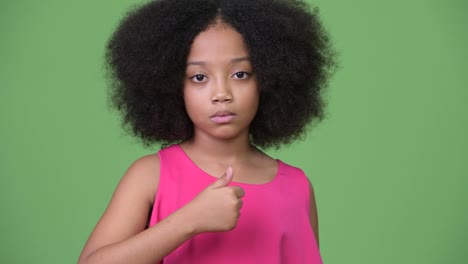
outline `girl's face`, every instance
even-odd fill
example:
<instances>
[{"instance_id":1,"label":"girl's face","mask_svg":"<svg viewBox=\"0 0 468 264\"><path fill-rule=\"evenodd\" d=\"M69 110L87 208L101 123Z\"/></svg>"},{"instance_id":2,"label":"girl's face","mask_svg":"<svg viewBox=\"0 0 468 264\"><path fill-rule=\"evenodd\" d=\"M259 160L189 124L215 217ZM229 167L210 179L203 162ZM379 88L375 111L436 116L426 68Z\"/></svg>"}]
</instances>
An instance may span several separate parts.
<instances>
[{"instance_id":1,"label":"girl's face","mask_svg":"<svg viewBox=\"0 0 468 264\"><path fill-rule=\"evenodd\" d=\"M228 25L221 23L202 32L195 38L190 50L187 61L186 76L184 82L184 98L186 110L194 125L195 136L206 136L223 139L229 139L241 136L248 138L249 126L257 111L259 102L259 92L257 88L257 83L248 54L241 35Z\"/></svg>"}]
</instances>

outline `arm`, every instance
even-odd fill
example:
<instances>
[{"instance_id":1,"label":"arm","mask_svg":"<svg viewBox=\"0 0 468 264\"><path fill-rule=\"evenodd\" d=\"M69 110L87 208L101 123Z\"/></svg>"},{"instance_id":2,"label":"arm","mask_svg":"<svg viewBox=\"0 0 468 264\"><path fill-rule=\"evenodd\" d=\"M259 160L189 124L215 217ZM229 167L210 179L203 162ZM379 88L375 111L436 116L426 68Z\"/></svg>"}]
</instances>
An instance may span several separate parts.
<instances>
[{"instance_id":1,"label":"arm","mask_svg":"<svg viewBox=\"0 0 468 264\"><path fill-rule=\"evenodd\" d=\"M318 248L319 246L319 238L318 221L318 217L316 204L314 191L311 183L309 180L310 198L310 223L312 228L314 232L317 243Z\"/></svg>"},{"instance_id":2,"label":"arm","mask_svg":"<svg viewBox=\"0 0 468 264\"><path fill-rule=\"evenodd\" d=\"M155 155L149 155L138 160L129 168L119 184L106 210L90 236L79 258L78 264L93 263L156 263L182 243L191 237L193 232L184 219L183 212L178 211L151 228L145 230L148 214L156 192L159 179L159 158Z\"/></svg>"},{"instance_id":3,"label":"arm","mask_svg":"<svg viewBox=\"0 0 468 264\"><path fill-rule=\"evenodd\" d=\"M78 260L79 264L131 263L135 264L142 263L157 263L184 242L199 233L232 230L236 225L242 203L239 199L244 195L241 187L227 186L232 179L232 169L211 185L206 188L189 203L150 228L145 230L147 219L159 182L159 159L157 155L149 155L135 162L126 173L119 184L106 210L90 236Z\"/></svg>"}]
</instances>

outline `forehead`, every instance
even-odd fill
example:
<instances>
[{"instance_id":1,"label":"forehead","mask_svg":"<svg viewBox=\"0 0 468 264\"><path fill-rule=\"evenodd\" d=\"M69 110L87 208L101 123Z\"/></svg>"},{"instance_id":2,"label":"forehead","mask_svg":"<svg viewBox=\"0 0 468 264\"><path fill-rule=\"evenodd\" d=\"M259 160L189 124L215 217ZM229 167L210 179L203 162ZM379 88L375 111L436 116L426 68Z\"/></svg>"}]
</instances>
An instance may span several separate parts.
<instances>
[{"instance_id":1,"label":"forehead","mask_svg":"<svg viewBox=\"0 0 468 264\"><path fill-rule=\"evenodd\" d=\"M248 53L244 43L242 35L229 25L221 23L210 27L196 36L191 47L188 58L188 62L193 61L219 62L241 57L247 57Z\"/></svg>"}]
</instances>

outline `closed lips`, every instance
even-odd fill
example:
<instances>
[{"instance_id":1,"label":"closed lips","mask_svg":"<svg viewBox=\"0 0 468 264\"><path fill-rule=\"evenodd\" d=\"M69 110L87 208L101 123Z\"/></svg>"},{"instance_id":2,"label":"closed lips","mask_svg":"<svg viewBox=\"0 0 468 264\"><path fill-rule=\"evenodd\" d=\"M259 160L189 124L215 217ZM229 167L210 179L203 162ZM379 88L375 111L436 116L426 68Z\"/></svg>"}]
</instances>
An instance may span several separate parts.
<instances>
[{"instance_id":1,"label":"closed lips","mask_svg":"<svg viewBox=\"0 0 468 264\"><path fill-rule=\"evenodd\" d=\"M214 123L221 124L229 123L230 121L234 119L235 116L236 115L231 112L227 111L219 111L210 117L210 118Z\"/></svg>"},{"instance_id":2,"label":"closed lips","mask_svg":"<svg viewBox=\"0 0 468 264\"><path fill-rule=\"evenodd\" d=\"M217 112L213 115L210 117L216 117L231 116L235 114L229 111L219 111Z\"/></svg>"}]
</instances>

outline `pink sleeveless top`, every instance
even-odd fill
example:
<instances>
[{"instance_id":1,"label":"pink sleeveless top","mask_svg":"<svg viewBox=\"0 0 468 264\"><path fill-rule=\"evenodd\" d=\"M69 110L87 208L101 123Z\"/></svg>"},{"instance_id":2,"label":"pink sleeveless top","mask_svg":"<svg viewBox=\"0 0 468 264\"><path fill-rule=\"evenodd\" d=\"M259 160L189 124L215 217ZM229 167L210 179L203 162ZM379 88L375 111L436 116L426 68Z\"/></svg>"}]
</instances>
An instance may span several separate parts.
<instances>
[{"instance_id":1,"label":"pink sleeveless top","mask_svg":"<svg viewBox=\"0 0 468 264\"><path fill-rule=\"evenodd\" d=\"M241 214L236 227L232 231L200 234L185 242L164 258L161 263L168 264L264 264L296 264L300 263L321 264L322 262L309 219L309 199L310 193L308 181L302 170L288 165L278 160L278 173L271 182L263 184L251 184L231 182L231 185L243 187L245 193ZM179 145L173 145L158 152L160 160L160 180L150 220L151 227L190 201L201 191L217 179L206 173L194 164Z\"/></svg>"}]
</instances>

